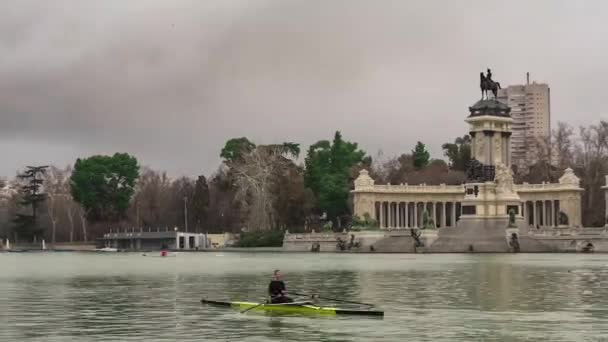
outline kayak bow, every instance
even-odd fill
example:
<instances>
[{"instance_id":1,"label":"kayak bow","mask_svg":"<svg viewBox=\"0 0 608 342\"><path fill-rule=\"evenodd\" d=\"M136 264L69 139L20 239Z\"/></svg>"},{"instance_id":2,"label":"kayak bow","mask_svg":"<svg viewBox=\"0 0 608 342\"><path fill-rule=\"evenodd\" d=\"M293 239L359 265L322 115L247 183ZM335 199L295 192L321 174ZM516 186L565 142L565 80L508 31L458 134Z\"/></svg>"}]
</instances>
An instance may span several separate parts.
<instances>
[{"instance_id":1,"label":"kayak bow","mask_svg":"<svg viewBox=\"0 0 608 342\"><path fill-rule=\"evenodd\" d=\"M385 312L377 310L364 310L344 309L329 307L323 307L317 306L307 301L305 302L299 302L275 304L263 304L254 302L226 301L219 301L203 299L202 298L201 303L211 305L225 307L230 307L241 311L242 312L246 311L267 312L289 314L304 314L327 315L349 315L372 316L383 316Z\"/></svg>"}]
</instances>

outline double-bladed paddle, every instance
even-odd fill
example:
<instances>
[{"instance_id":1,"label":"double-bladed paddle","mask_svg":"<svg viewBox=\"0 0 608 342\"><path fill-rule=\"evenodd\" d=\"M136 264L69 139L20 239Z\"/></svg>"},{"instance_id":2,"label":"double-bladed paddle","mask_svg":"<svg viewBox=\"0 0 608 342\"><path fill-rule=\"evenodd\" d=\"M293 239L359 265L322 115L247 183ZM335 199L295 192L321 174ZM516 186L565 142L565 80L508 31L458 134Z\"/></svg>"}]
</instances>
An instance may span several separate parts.
<instances>
[{"instance_id":1,"label":"double-bladed paddle","mask_svg":"<svg viewBox=\"0 0 608 342\"><path fill-rule=\"evenodd\" d=\"M240 312L242 314L247 312L258 307L265 305L265 303L263 302L259 304L248 308Z\"/></svg>"},{"instance_id":2,"label":"double-bladed paddle","mask_svg":"<svg viewBox=\"0 0 608 342\"><path fill-rule=\"evenodd\" d=\"M346 303L363 305L372 307L375 305L366 303L351 301L349 301L335 298L323 297L318 295L314 295L299 293L294 292L290 291L290 293L301 296L307 296L311 297L316 296L316 298L328 300L337 302L341 302Z\"/></svg>"}]
</instances>

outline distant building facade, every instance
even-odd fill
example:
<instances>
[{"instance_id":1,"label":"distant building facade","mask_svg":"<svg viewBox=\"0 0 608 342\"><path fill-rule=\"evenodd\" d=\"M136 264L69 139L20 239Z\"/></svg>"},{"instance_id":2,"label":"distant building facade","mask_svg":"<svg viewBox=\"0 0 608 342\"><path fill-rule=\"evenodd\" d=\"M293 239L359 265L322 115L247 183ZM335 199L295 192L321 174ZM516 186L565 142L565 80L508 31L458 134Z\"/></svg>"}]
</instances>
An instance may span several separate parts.
<instances>
[{"instance_id":1,"label":"distant building facade","mask_svg":"<svg viewBox=\"0 0 608 342\"><path fill-rule=\"evenodd\" d=\"M197 233L180 232L176 230L171 230L167 229L163 230L157 229L156 231L139 229L118 229L105 234L101 240L105 247L115 248L119 250L159 250L163 249L178 250L197 250L209 247L208 239L205 234Z\"/></svg>"},{"instance_id":2,"label":"distant building facade","mask_svg":"<svg viewBox=\"0 0 608 342\"><path fill-rule=\"evenodd\" d=\"M511 142L511 150L512 162L518 169L524 169L538 161L538 152L535 147L537 142L549 138L551 133L551 120L550 89L548 84L543 83L529 82L529 73L525 85L511 85L500 90L498 94L498 100L507 105L511 108L511 117L513 118Z\"/></svg>"},{"instance_id":3,"label":"distant building facade","mask_svg":"<svg viewBox=\"0 0 608 342\"><path fill-rule=\"evenodd\" d=\"M362 170L359 176L355 181L355 188L352 192L354 196L354 214L360 217L364 217L366 213L377 221L381 229L423 228L423 211L427 210L438 228L448 227L456 228L462 212L462 202L465 197L465 185L410 185L406 184L394 185L377 185L366 170ZM557 227L559 223L558 216L559 212L564 212L570 219L569 225L576 227L581 227L581 194L584 190L579 186L580 181L571 169L567 169L557 183L525 184L515 184L514 188L521 201L519 210L527 226L536 229Z\"/></svg>"}]
</instances>

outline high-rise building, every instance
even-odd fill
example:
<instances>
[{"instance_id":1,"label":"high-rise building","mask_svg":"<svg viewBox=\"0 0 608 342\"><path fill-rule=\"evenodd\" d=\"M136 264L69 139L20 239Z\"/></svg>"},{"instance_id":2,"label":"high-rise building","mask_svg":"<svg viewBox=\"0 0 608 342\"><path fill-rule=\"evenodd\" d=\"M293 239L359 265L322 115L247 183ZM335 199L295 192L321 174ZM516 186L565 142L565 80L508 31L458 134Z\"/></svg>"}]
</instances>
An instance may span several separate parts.
<instances>
[{"instance_id":1,"label":"high-rise building","mask_svg":"<svg viewBox=\"0 0 608 342\"><path fill-rule=\"evenodd\" d=\"M500 90L498 94L498 100L508 105L511 109L511 115L513 119L511 143L512 163L522 170L538 161L537 142L542 142L549 138L551 133L550 118L550 89L548 84L542 83L530 82L529 73L527 73L526 84L522 85L511 85Z\"/></svg>"}]
</instances>

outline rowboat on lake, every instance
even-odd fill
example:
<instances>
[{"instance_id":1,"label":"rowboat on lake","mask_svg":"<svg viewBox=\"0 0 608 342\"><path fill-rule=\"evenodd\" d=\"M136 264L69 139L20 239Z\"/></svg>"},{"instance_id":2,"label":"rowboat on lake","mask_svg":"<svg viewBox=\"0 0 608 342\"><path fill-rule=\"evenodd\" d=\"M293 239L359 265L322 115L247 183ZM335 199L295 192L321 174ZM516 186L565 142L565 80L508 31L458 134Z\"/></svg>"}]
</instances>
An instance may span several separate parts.
<instances>
[{"instance_id":1,"label":"rowboat on lake","mask_svg":"<svg viewBox=\"0 0 608 342\"><path fill-rule=\"evenodd\" d=\"M331 316L340 315L376 316L383 316L385 312L377 310L345 309L330 307L323 307L315 305L309 301L294 302L288 303L272 304L251 302L231 301L219 301L202 299L200 303L204 304L222 307L228 307L239 310L243 312L251 311L281 314L325 315Z\"/></svg>"}]
</instances>

